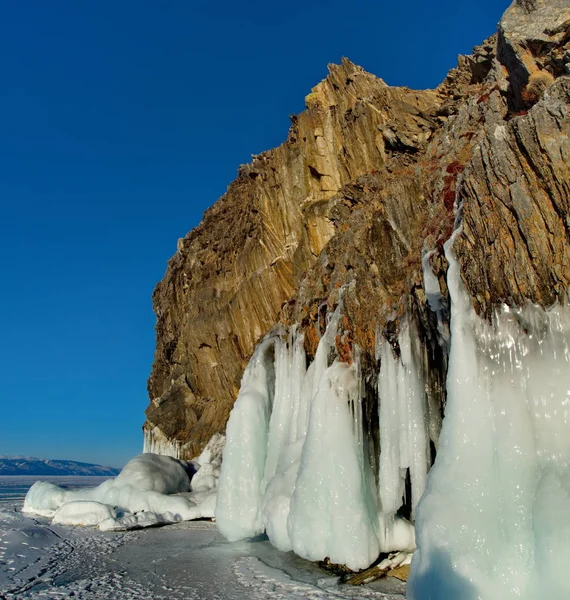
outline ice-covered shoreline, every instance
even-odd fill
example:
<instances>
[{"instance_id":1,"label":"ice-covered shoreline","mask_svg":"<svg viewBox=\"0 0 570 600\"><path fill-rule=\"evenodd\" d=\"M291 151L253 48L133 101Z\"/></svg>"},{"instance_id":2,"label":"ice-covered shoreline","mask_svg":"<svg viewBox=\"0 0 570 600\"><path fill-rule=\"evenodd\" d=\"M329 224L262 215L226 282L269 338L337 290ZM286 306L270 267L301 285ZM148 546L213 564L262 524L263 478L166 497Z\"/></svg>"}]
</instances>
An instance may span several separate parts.
<instances>
[{"instance_id":1,"label":"ice-covered shoreline","mask_svg":"<svg viewBox=\"0 0 570 600\"><path fill-rule=\"evenodd\" d=\"M213 522L205 521L182 522L165 527L123 532L102 532L90 527L73 527L50 524L48 519L21 513L21 501L0 506L0 597L11 600L72 597L85 600L112 599L116 600L175 599L205 600L209 598L248 599L284 599L371 598L379 600L403 600L405 586L396 580L385 581L366 588L336 585L336 578L326 574L315 565L289 553L278 552L264 537L232 544L224 539Z\"/></svg>"}]
</instances>

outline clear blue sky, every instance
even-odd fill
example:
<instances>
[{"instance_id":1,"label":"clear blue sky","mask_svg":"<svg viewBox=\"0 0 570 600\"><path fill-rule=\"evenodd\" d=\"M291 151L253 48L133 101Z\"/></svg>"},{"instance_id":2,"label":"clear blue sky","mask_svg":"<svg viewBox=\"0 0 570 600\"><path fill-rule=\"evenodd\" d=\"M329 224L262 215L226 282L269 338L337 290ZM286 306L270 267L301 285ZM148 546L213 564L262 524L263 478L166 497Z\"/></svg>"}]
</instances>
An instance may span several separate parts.
<instances>
[{"instance_id":1,"label":"clear blue sky","mask_svg":"<svg viewBox=\"0 0 570 600\"><path fill-rule=\"evenodd\" d=\"M156 0L34 0L3 2L0 11L0 200L1 332L0 341L0 454L26 454L49 458L76 459L119 466L141 450L147 379L154 351L154 320L150 295L176 248L176 241L199 222L203 211L223 193L240 163L249 162L250 155L278 145L286 137L290 114L303 110L303 98L326 73L326 65L346 56L393 84L421 88L436 86L463 53L492 33L508 1L482 0L478 2L409 0L405 2L318 0L304 2Z\"/></svg>"}]
</instances>

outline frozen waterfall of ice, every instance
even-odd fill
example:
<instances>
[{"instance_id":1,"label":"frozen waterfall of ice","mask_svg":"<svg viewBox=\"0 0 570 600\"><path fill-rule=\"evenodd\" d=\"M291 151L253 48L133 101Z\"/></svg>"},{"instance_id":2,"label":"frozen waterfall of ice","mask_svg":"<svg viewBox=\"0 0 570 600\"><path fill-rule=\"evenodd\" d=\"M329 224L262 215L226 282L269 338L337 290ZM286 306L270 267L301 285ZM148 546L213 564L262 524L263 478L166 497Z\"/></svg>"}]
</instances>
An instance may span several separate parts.
<instances>
[{"instance_id":1,"label":"frozen waterfall of ice","mask_svg":"<svg viewBox=\"0 0 570 600\"><path fill-rule=\"evenodd\" d=\"M333 313L318 346L314 360L307 369L303 337L295 332L272 332L258 346L244 374L240 391L229 419L217 500L216 519L221 532L230 540L252 537L265 531L273 545L284 551L292 550L310 560L329 559L356 569L365 568L375 560L381 550L409 550L414 548L413 526L395 514L403 499L394 498L387 519L379 513L379 500L375 477L370 465L362 422L362 381L359 354L356 346L351 364L334 359L335 337L339 333L340 307ZM427 434L416 431L425 401L419 392L411 399L408 432L412 450L425 446ZM396 470L411 468L414 474L414 493L421 494L427 468L419 457L415 462L398 456ZM402 386L402 395L416 392L411 374L405 381L410 390ZM411 352L408 348L403 372L411 372Z\"/></svg>"},{"instance_id":2,"label":"frozen waterfall of ice","mask_svg":"<svg viewBox=\"0 0 570 600\"><path fill-rule=\"evenodd\" d=\"M407 596L412 600L438 599L443 600L535 600L540 597L562 600L570 597L568 566L570 561L570 308L557 305L546 311L531 305L516 310L504 308L489 325L477 316L461 280L459 266L452 253L453 236L445 247L449 263L448 282L451 299L451 341L447 390L447 404L437 459L428 479L427 490L418 508L416 526L418 549L413 560Z\"/></svg>"}]
</instances>

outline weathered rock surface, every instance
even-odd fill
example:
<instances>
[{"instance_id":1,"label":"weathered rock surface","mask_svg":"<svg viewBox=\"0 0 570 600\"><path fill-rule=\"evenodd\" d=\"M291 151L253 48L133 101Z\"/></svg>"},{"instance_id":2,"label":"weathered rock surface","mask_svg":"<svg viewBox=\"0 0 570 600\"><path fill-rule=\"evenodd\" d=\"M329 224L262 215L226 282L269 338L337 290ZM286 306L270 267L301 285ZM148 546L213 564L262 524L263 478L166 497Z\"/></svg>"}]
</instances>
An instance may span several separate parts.
<instances>
[{"instance_id":1,"label":"weathered rock surface","mask_svg":"<svg viewBox=\"0 0 570 600\"><path fill-rule=\"evenodd\" d=\"M355 343L361 348L363 360L373 372L375 339L378 331L396 344L399 321L404 315L415 320L426 349L424 361L430 384L430 410L440 414L444 402L445 340L437 329L437 318L427 305L421 261L426 254L445 296L446 263L441 246L459 222L463 226L454 248L462 267L462 275L478 311L487 316L503 301L517 306L528 300L547 306L565 295L570 283L570 220L570 78L566 74L570 60L570 2L561 0L516 0L503 17L497 33L459 63L437 90L419 91L392 87L346 60L329 68L329 76L306 97L307 110L293 118L287 141L277 149L255 156L251 164L243 167L225 195L205 214L202 223L182 240L153 296L157 319L157 350L149 385L150 403L144 428L162 440L175 442L184 457L193 457L212 434L223 429L237 392L243 368L258 341L278 322L297 323L305 331L306 348L311 355L323 330L325 313L343 299L343 333L336 338L339 357L349 360ZM437 447L437 427L430 434Z\"/></svg>"}]
</instances>

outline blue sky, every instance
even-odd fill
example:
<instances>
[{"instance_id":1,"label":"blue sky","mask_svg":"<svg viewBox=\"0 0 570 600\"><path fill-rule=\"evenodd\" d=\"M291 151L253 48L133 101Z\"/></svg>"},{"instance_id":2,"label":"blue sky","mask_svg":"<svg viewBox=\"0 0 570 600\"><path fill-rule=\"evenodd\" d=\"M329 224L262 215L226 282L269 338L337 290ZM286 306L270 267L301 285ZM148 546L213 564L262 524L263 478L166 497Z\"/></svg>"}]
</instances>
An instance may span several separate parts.
<instances>
[{"instance_id":1,"label":"blue sky","mask_svg":"<svg viewBox=\"0 0 570 600\"><path fill-rule=\"evenodd\" d=\"M0 338L0 454L21 454L121 465L141 450L147 380L154 351L154 320L150 296L180 238L199 222L203 211L223 193L240 163L248 162L251 154L276 146L286 138L290 114L302 111L304 97L326 74L326 65L346 56L392 84L421 88L436 86L456 63L456 57L491 34L508 3L488 0L473 2L409 0L404 2L318 0L299 2L214 2L183 0L33 0L1 4L0 43L2 90L0 97L0 245L2 334Z\"/></svg>"}]
</instances>

